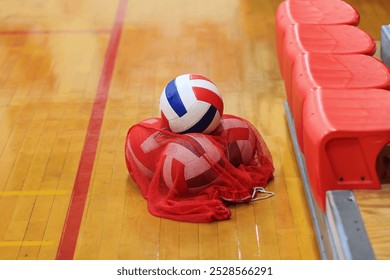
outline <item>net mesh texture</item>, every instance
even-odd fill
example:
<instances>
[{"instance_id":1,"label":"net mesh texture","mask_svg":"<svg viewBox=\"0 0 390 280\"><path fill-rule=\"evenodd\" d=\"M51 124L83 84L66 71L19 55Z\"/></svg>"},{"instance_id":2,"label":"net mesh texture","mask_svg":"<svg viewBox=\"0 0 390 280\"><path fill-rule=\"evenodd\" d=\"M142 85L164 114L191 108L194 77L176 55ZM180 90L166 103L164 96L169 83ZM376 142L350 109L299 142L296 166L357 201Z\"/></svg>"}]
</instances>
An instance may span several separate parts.
<instances>
[{"instance_id":1,"label":"net mesh texture","mask_svg":"<svg viewBox=\"0 0 390 280\"><path fill-rule=\"evenodd\" d=\"M209 222L228 219L231 215L228 205L232 203L251 202L254 189L260 186L264 188L273 177L274 168L271 155L265 142L254 126L244 119L231 115L224 114L217 128L210 134L195 133L179 134L174 133L164 127L160 118L153 118L147 119L131 127L128 132L125 145L125 157L128 170L132 178L138 185L143 196L147 201L148 209L150 213L156 216L179 221L192 222Z\"/></svg>"}]
</instances>

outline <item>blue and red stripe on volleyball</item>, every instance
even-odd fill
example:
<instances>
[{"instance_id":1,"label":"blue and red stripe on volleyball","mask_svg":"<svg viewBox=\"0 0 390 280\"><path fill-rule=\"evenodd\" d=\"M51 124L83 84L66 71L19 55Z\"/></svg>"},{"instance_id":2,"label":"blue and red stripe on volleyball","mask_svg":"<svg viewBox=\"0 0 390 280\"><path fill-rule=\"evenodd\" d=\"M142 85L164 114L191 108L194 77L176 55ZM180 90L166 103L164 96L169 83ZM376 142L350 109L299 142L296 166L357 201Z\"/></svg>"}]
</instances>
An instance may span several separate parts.
<instances>
[{"instance_id":1,"label":"blue and red stripe on volleyball","mask_svg":"<svg viewBox=\"0 0 390 280\"><path fill-rule=\"evenodd\" d=\"M212 104L208 110L200 120L194 125L182 133L188 133L206 130L214 118L217 111L218 111L221 117L223 113L223 102L217 94L206 88L196 87L192 87L192 88L197 99ZM187 112L187 110L181 99L177 89L176 82L176 78L166 85L165 93L168 101L170 105L177 115L180 117L184 116ZM213 82L203 76L194 74L190 74L190 80L204 80L214 84ZM164 114L161 111L161 115L165 123L168 123Z\"/></svg>"}]
</instances>

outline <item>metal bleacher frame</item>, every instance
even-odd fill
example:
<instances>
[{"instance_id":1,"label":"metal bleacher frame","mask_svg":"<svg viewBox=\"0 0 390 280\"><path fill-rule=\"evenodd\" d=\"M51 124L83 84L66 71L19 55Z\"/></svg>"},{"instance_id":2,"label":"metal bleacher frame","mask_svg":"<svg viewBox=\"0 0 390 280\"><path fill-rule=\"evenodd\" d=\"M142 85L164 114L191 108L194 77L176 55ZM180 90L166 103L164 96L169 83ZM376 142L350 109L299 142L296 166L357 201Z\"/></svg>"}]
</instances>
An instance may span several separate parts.
<instances>
[{"instance_id":1,"label":"metal bleacher frame","mask_svg":"<svg viewBox=\"0 0 390 280\"><path fill-rule=\"evenodd\" d=\"M342 259L351 260L371 260L376 258L367 235L359 209L352 191L328 191L326 195L326 212L323 212L318 206L313 196L307 174L305 159L300 149L297 139L292 115L287 100L284 104L286 116L291 137L305 192L308 205L311 215L314 229L320 254L322 259L331 259L338 260Z\"/></svg>"},{"instance_id":2,"label":"metal bleacher frame","mask_svg":"<svg viewBox=\"0 0 390 280\"><path fill-rule=\"evenodd\" d=\"M390 66L390 25L383 25L381 28L381 52L381 59L389 68Z\"/></svg>"}]
</instances>

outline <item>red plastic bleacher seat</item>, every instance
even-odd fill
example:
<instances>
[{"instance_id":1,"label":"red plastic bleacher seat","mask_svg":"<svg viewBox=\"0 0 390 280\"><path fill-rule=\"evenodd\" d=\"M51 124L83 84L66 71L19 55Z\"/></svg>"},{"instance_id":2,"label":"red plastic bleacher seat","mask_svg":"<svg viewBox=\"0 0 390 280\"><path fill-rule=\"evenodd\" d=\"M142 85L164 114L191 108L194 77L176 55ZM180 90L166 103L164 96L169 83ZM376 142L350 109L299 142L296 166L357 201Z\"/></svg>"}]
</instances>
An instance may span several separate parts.
<instances>
[{"instance_id":1,"label":"red plastic bleacher seat","mask_svg":"<svg viewBox=\"0 0 390 280\"><path fill-rule=\"evenodd\" d=\"M305 162L309 180L313 195L321 209L325 211L325 200L326 190L379 189L381 185L377 172L376 165L381 151L390 141L390 91L382 89L342 90L316 89L306 99L303 111L305 125L303 134Z\"/></svg>"},{"instance_id":2,"label":"red plastic bleacher seat","mask_svg":"<svg viewBox=\"0 0 390 280\"><path fill-rule=\"evenodd\" d=\"M304 53L322 53L345 54L363 54L372 55L375 53L376 47L375 43L371 36L357 27L350 25L318 25L296 24L289 27L286 32L283 44L283 65L281 71L284 79L288 103L291 104L291 79L292 69L297 55Z\"/></svg>"},{"instance_id":3,"label":"red plastic bleacher seat","mask_svg":"<svg viewBox=\"0 0 390 280\"><path fill-rule=\"evenodd\" d=\"M325 25L344 24L357 25L359 22L359 14L352 6L341 0L288 0L281 3L278 7L275 20L276 22L276 38L277 52L280 69L281 69L283 60L282 56L283 38L288 27L293 24L320 24Z\"/></svg>"},{"instance_id":4,"label":"red plastic bleacher seat","mask_svg":"<svg viewBox=\"0 0 390 280\"><path fill-rule=\"evenodd\" d=\"M305 53L298 56L295 62L292 75L292 103L290 107L293 116L298 142L302 151L304 151L304 146L302 142L303 120L302 112L305 98L318 88L329 89L359 89L380 88L385 89L390 88L390 71L387 66L377 59L371 56L359 54L348 54L344 55L336 54L325 54Z\"/></svg>"}]
</instances>

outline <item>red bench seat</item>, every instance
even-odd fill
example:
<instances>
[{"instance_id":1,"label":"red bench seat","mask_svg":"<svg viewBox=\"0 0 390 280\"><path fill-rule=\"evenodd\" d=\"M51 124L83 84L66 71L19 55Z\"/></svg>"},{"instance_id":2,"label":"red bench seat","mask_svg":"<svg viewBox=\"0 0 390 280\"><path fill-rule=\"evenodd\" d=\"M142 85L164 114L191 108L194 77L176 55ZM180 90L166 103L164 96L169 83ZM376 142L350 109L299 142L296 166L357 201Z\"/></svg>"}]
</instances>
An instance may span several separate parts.
<instances>
[{"instance_id":1,"label":"red bench seat","mask_svg":"<svg viewBox=\"0 0 390 280\"><path fill-rule=\"evenodd\" d=\"M284 79L288 103L291 104L291 81L292 69L294 65L296 57L300 54L305 53L322 53L345 54L362 54L373 55L376 49L375 43L371 36L357 27L350 25L318 25L296 24L289 27L286 32L283 44L283 65L281 71Z\"/></svg>"},{"instance_id":2,"label":"red bench seat","mask_svg":"<svg viewBox=\"0 0 390 280\"><path fill-rule=\"evenodd\" d=\"M352 6L343 1L339 0L287 0L280 4L276 12L276 39L277 51L280 68L282 64L282 56L283 38L288 27L293 24L320 24L325 25L344 24L357 25L359 22L359 14Z\"/></svg>"},{"instance_id":3,"label":"red bench seat","mask_svg":"<svg viewBox=\"0 0 390 280\"><path fill-rule=\"evenodd\" d=\"M325 210L325 195L327 190L375 189L379 189L381 185L377 172L377 160L381 151L390 141L390 91L381 89L343 90L315 89L306 99L303 110L304 120L304 129L303 136L305 161L309 180L314 197L321 209Z\"/></svg>"},{"instance_id":4,"label":"red bench seat","mask_svg":"<svg viewBox=\"0 0 390 280\"><path fill-rule=\"evenodd\" d=\"M380 61L371 56L356 54L345 55L331 54L319 54L307 53L299 56L295 63L292 76L292 103L290 107L293 116L298 142L302 151L304 151L304 147L302 143L303 119L302 111L304 106L305 98L315 90L320 88L327 89L362 89L381 88L385 89L390 88L390 71L388 67Z\"/></svg>"}]
</instances>

